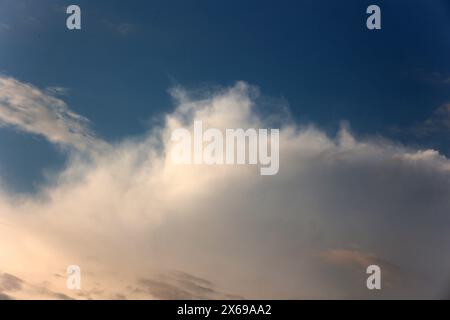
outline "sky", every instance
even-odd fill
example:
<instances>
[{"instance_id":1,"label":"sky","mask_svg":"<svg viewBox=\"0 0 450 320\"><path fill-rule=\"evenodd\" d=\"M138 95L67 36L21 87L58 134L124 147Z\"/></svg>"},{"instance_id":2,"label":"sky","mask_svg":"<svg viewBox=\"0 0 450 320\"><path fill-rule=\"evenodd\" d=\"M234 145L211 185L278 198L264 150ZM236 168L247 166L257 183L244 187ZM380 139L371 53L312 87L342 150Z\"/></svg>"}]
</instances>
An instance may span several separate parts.
<instances>
[{"instance_id":1,"label":"sky","mask_svg":"<svg viewBox=\"0 0 450 320\"><path fill-rule=\"evenodd\" d=\"M76 2L49 0L0 0L0 298L247 298L386 298L447 297L449 288L448 223L450 208L450 136L450 4L445 1L224 1L77 1L82 15L82 30L67 30L65 7ZM260 177L252 167L176 166L168 161L170 131L182 126L191 129L196 118L215 128L255 127L280 129L280 172L274 177ZM385 287L379 292L367 291L365 267L370 263L382 266ZM66 266L77 264L83 270L83 291L75 292L65 289ZM382 30L366 29L366 8L373 3L381 8Z\"/></svg>"}]
</instances>

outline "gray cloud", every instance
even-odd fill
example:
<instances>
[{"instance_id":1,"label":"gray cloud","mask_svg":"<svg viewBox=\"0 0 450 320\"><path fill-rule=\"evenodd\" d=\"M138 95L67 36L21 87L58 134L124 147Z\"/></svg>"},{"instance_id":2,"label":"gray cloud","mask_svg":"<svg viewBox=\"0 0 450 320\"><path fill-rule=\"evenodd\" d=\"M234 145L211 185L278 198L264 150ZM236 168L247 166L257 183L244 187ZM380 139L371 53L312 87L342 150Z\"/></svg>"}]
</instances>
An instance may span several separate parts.
<instances>
[{"instance_id":1,"label":"gray cloud","mask_svg":"<svg viewBox=\"0 0 450 320\"><path fill-rule=\"evenodd\" d=\"M7 273L4 273L0 275L0 291L14 291L21 290L23 281L17 277Z\"/></svg>"},{"instance_id":2,"label":"gray cloud","mask_svg":"<svg viewBox=\"0 0 450 320\"><path fill-rule=\"evenodd\" d=\"M36 284L28 283L22 279L14 275L7 273L0 273L0 300L9 300L14 299L15 296L22 297L34 298L43 299L66 300L74 299L67 295L59 292L55 292L48 288L46 283Z\"/></svg>"},{"instance_id":3,"label":"gray cloud","mask_svg":"<svg viewBox=\"0 0 450 320\"><path fill-rule=\"evenodd\" d=\"M0 292L0 300L13 300L13 298L7 295Z\"/></svg>"},{"instance_id":4,"label":"gray cloud","mask_svg":"<svg viewBox=\"0 0 450 320\"><path fill-rule=\"evenodd\" d=\"M171 284L160 281L147 279L142 279L139 283L141 286L148 290L148 293L152 295L157 299L172 300L189 299L193 299L194 297L192 294Z\"/></svg>"},{"instance_id":5,"label":"gray cloud","mask_svg":"<svg viewBox=\"0 0 450 320\"><path fill-rule=\"evenodd\" d=\"M159 274L153 279L140 279L137 283L137 287L135 290L148 292L153 298L168 300L193 299L230 299L234 298L241 299L244 297L220 292L215 289L213 283L209 281L189 274L184 272L177 271Z\"/></svg>"}]
</instances>

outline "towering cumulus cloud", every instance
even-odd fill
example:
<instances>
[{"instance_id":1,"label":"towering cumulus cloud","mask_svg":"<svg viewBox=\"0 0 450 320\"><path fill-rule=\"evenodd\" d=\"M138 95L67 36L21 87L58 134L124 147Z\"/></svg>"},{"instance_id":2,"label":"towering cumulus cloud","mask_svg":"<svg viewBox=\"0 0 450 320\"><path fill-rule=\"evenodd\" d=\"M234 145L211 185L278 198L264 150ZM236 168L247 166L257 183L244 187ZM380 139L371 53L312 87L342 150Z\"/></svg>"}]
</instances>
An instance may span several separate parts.
<instances>
[{"instance_id":1,"label":"towering cumulus cloud","mask_svg":"<svg viewBox=\"0 0 450 320\"><path fill-rule=\"evenodd\" d=\"M4 76L0 81L0 122L23 131L44 136L51 142L75 147L67 166L56 178L33 195L12 194L5 189L0 195L0 298L221 298L390 298L445 297L448 288L450 236L448 232L450 205L450 161L435 150L417 150L383 139L359 139L343 127L336 137L331 137L313 125L299 126L290 120L280 127L280 162L278 175L261 176L255 166L175 165L170 161L170 135L173 130L182 127L192 131L194 120L202 120L204 127L224 128L273 128L272 115L263 118L257 110L257 89L241 81L230 88L194 95L180 88L170 91L177 106L173 112L165 115L161 126L152 128L147 135L126 139L110 147L87 130L87 120L71 111L64 102L34 87ZM377 263L382 269L383 289L375 293L366 289L366 266ZM82 291L66 290L66 267L74 264L80 266L82 273ZM94 157L76 157L77 153L86 151L95 153Z\"/></svg>"}]
</instances>

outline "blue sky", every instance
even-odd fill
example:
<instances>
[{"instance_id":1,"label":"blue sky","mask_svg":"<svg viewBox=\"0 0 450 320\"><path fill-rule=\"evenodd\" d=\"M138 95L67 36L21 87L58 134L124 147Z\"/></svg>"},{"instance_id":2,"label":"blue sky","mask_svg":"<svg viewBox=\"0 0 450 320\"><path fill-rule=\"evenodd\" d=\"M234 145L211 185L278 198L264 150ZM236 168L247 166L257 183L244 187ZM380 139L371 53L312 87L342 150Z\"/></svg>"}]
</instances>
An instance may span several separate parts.
<instances>
[{"instance_id":1,"label":"blue sky","mask_svg":"<svg viewBox=\"0 0 450 320\"><path fill-rule=\"evenodd\" d=\"M382 9L382 30L373 32L365 28L365 10L371 1L280 1L275 5L269 1L126 1L77 1L82 10L82 31L72 32L65 28L65 8L71 1L21 1L1 0L0 5L0 22L5 26L0 32L0 72L40 87L59 86L71 89L66 100L73 110L90 118L96 133L112 142L125 136L141 134L147 130L150 117L173 108L167 90L176 83L191 88L213 85L229 85L240 79L258 86L264 94L288 102L292 113L299 121L311 121L331 132L335 131L341 120L348 120L353 130L361 134L393 135L404 142L430 145L449 151L439 138L417 140L414 136L402 131L426 120L436 108L450 100L450 84L445 82L450 76L450 5L444 1L376 1ZM0 149L9 151L0 154L3 169L10 174L36 179L40 174L38 168L53 166L65 158L48 146L39 146L45 153L36 152L36 144L46 144L1 128ZM37 161L25 171L23 164L31 153Z\"/></svg>"}]
</instances>

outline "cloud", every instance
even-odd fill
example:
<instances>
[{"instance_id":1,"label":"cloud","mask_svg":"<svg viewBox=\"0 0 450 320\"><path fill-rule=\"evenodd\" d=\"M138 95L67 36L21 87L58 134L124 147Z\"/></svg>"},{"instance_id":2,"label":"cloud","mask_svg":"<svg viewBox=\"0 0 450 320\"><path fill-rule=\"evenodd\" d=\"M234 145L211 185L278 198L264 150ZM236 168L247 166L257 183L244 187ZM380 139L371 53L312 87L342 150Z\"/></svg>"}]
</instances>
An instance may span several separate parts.
<instances>
[{"instance_id":1,"label":"cloud","mask_svg":"<svg viewBox=\"0 0 450 320\"><path fill-rule=\"evenodd\" d=\"M119 34L124 35L124 36L129 34L135 30L135 28L132 24L128 23L120 23L117 27L116 29Z\"/></svg>"},{"instance_id":2,"label":"cloud","mask_svg":"<svg viewBox=\"0 0 450 320\"><path fill-rule=\"evenodd\" d=\"M52 91L61 93L61 88L54 87L49 91L45 92L32 85L24 83L10 77L0 76L0 126L11 126L23 131L43 136L49 141L60 145L73 147L77 149L82 150L94 145L103 144L95 138L88 128L89 120L70 110L65 102L51 95Z\"/></svg>"},{"instance_id":3,"label":"cloud","mask_svg":"<svg viewBox=\"0 0 450 320\"><path fill-rule=\"evenodd\" d=\"M341 249L332 249L324 252L321 255L325 260L333 264L353 265L354 264L360 267L366 267L373 264L378 265L390 265L373 254L362 252L357 250Z\"/></svg>"},{"instance_id":4,"label":"cloud","mask_svg":"<svg viewBox=\"0 0 450 320\"><path fill-rule=\"evenodd\" d=\"M176 271L158 275L153 279L139 279L136 290L141 291L146 291L153 297L157 299L171 300L188 299L241 299L244 297L218 292L214 287L213 283L207 280L188 274L188 273Z\"/></svg>"},{"instance_id":5,"label":"cloud","mask_svg":"<svg viewBox=\"0 0 450 320\"><path fill-rule=\"evenodd\" d=\"M7 295L0 292L0 300L14 300L9 296Z\"/></svg>"},{"instance_id":6,"label":"cloud","mask_svg":"<svg viewBox=\"0 0 450 320\"><path fill-rule=\"evenodd\" d=\"M48 95L55 96L65 96L69 94L70 90L69 88L57 86L50 86L46 88L45 91Z\"/></svg>"},{"instance_id":7,"label":"cloud","mask_svg":"<svg viewBox=\"0 0 450 320\"><path fill-rule=\"evenodd\" d=\"M214 299L220 299L224 300L233 299L243 299L243 297L218 291L210 281L195 277L186 273L175 272L155 273L152 278L144 278L137 280L134 286L128 291L121 291L122 299L131 299L136 298L136 295L142 299L178 300L193 299L197 300ZM187 277L191 280L186 280Z\"/></svg>"},{"instance_id":8,"label":"cloud","mask_svg":"<svg viewBox=\"0 0 450 320\"><path fill-rule=\"evenodd\" d=\"M2 23L0 23L0 32L3 31L9 31L11 28L8 24Z\"/></svg>"},{"instance_id":9,"label":"cloud","mask_svg":"<svg viewBox=\"0 0 450 320\"><path fill-rule=\"evenodd\" d=\"M431 117L430 117L424 122L418 125L414 129L415 133L420 136L429 136L435 134L444 133L448 133L450 130L450 103L448 103L443 105L435 110Z\"/></svg>"},{"instance_id":10,"label":"cloud","mask_svg":"<svg viewBox=\"0 0 450 320\"><path fill-rule=\"evenodd\" d=\"M19 299L48 299L67 300L72 298L62 293L54 292L46 287L46 282L39 285L35 285L28 283L21 279L11 274L7 273L0 273L0 300L10 300L14 299L13 296Z\"/></svg>"},{"instance_id":11,"label":"cloud","mask_svg":"<svg viewBox=\"0 0 450 320\"><path fill-rule=\"evenodd\" d=\"M336 273L341 280L347 276L349 283L363 283L366 277L367 277L366 270L368 266L375 265L379 267L382 272L383 286L386 292L382 295L386 298L392 295L392 289L397 289L403 285L409 287L414 283L414 279L406 278L409 276L407 271L401 269L397 266L372 253L364 252L354 248L350 249L344 248L339 249L330 249L321 253L320 256L331 268L332 272ZM359 290L363 296L366 289L362 286L356 286L352 289L356 291ZM396 292L395 295L399 296L400 292ZM404 298L408 297L404 292Z\"/></svg>"},{"instance_id":12,"label":"cloud","mask_svg":"<svg viewBox=\"0 0 450 320\"><path fill-rule=\"evenodd\" d=\"M414 71L415 76L424 81L430 84L437 86L446 86L450 84L450 79L449 75L444 73L438 72L426 72L422 70L418 70Z\"/></svg>"},{"instance_id":13,"label":"cloud","mask_svg":"<svg viewBox=\"0 0 450 320\"><path fill-rule=\"evenodd\" d=\"M13 291L20 290L22 286L22 280L10 274L6 273L0 275L0 290L3 291Z\"/></svg>"},{"instance_id":14,"label":"cloud","mask_svg":"<svg viewBox=\"0 0 450 320\"><path fill-rule=\"evenodd\" d=\"M397 298L440 297L448 287L450 260L444 254L449 250L450 174L449 160L437 151L413 149L387 140L358 138L346 126L335 136L330 136L313 125L297 125L291 120L280 126L280 170L276 176L260 176L255 166L174 165L168 156L171 147L170 132L180 126L192 131L194 119L203 120L204 127L227 128L273 128L272 116L264 117L258 111L258 89L242 81L231 87L195 94L180 88L171 91L176 107L174 111L165 115L161 125L142 136L123 140L110 148L100 149L98 156L89 159L74 156L52 185L43 186L36 195L18 195L0 192L0 220L5 222L0 233L0 268L25 282L76 298L137 298L243 297L248 298ZM10 90L0 89L8 98L1 101L2 118L26 131L43 135L53 142L74 145L83 134L68 134L70 125L47 129L55 103L63 109L56 114L71 113L63 101L46 95L32 86L3 78ZM378 263L394 276L386 279L390 284L377 293L367 290L365 268L368 263ZM72 264L80 265L82 272L82 292L72 292L65 288L65 268ZM14 299L20 294L7 292ZM29 122L22 120L30 117L36 120ZM175 274L169 270L183 270Z\"/></svg>"},{"instance_id":15,"label":"cloud","mask_svg":"<svg viewBox=\"0 0 450 320\"><path fill-rule=\"evenodd\" d=\"M107 28L111 30L115 33L122 36L126 36L131 34L136 31L136 26L130 23L124 22L114 23L110 21L103 19L102 22Z\"/></svg>"}]
</instances>

